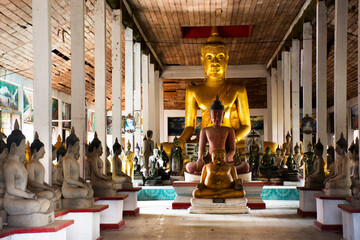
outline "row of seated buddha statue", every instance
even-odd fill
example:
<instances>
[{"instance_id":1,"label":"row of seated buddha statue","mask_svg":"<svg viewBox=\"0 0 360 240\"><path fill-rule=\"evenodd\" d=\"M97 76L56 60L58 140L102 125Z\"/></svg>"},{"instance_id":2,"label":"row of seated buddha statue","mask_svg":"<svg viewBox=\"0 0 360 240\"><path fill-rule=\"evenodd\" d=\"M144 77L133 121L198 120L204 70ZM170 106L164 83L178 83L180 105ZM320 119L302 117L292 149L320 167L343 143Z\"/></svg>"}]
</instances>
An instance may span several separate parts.
<instances>
[{"instance_id":1,"label":"row of seated buddha statue","mask_svg":"<svg viewBox=\"0 0 360 240\"><path fill-rule=\"evenodd\" d=\"M337 154L337 158L334 162L334 148L329 147L327 153L327 165L323 158L323 150L324 148L320 141L315 145L313 154L306 153L311 157L312 166L308 168L305 183L305 188L320 189L325 189L326 195L333 196L341 196L343 197L352 196L356 199L360 198L359 191L359 149L358 140L352 143L349 150L347 142L342 133L336 144L335 151Z\"/></svg>"},{"instance_id":2,"label":"row of seated buddha statue","mask_svg":"<svg viewBox=\"0 0 360 240\"><path fill-rule=\"evenodd\" d=\"M103 163L100 157L102 154L102 148L100 140L96 136L89 146L87 160L89 162L91 175L89 183L80 177L80 166L78 162L80 155L80 142L73 127L70 135L66 138L65 145L61 144L57 150L54 146L52 151L53 159L57 158L57 164L54 164L52 170L52 186L48 185L44 180L45 174L45 169L40 160L45 156L45 149L44 145L40 140L37 133L35 133L34 141L30 146L31 157L28 163L26 158L27 148L25 141L25 137L19 129L19 125L16 120L12 133L7 137L7 142L0 140L0 218L3 222L7 222L10 227L35 227L49 224L54 221L54 210L58 210L61 208L69 209L80 208L88 208L92 207L94 203L93 196L106 197L115 195L116 183L122 186L132 187L131 177L121 171L121 165L114 164L114 170L112 176L103 174ZM114 151L116 155L113 159L116 163L121 151L121 145L116 141L114 145ZM120 172L116 168L120 168Z\"/></svg>"},{"instance_id":3,"label":"row of seated buddha statue","mask_svg":"<svg viewBox=\"0 0 360 240\"><path fill-rule=\"evenodd\" d=\"M7 139L6 144L3 139L0 140L1 162L0 175L1 185L1 201L0 208L5 210L6 214L2 213L2 222L7 222L10 227L26 226L31 227L41 226L49 224L54 221L54 209L61 206L59 201L61 194L59 190L52 188L44 182L45 169L39 160L45 155L44 144L38 138L38 134L35 134L35 139L31 146L32 158L25 169L26 157L26 151L27 147L24 136L19 128L19 125L16 119L14 129Z\"/></svg>"}]
</instances>

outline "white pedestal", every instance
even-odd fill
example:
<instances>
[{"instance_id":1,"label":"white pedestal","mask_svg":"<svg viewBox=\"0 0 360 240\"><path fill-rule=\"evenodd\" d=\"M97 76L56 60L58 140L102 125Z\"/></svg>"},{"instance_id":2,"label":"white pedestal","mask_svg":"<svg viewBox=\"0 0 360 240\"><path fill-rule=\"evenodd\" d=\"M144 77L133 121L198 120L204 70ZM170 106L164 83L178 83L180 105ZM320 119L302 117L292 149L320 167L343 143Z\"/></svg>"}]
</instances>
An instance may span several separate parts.
<instances>
[{"instance_id":1,"label":"white pedestal","mask_svg":"<svg viewBox=\"0 0 360 240\"><path fill-rule=\"evenodd\" d=\"M210 214L232 214L245 213L249 213L249 208L245 205L247 204L247 200L244 196L244 198L239 198L221 199L225 201L223 202L215 202L214 199L210 199L192 198L191 201L191 207L188 209L189 213Z\"/></svg>"},{"instance_id":2,"label":"white pedestal","mask_svg":"<svg viewBox=\"0 0 360 240\"><path fill-rule=\"evenodd\" d=\"M127 194L128 196L125 200L124 198L123 212L123 216L137 216L139 213L139 209L137 205L137 193L143 188L139 187L135 187L131 189L121 189L117 190L117 194Z\"/></svg>"},{"instance_id":3,"label":"white pedestal","mask_svg":"<svg viewBox=\"0 0 360 240\"><path fill-rule=\"evenodd\" d=\"M247 206L252 209L266 209L266 205L262 198L261 199L261 194L263 190L264 183L261 181L252 181L250 182L244 182L243 184L246 195L247 201Z\"/></svg>"},{"instance_id":4,"label":"white pedestal","mask_svg":"<svg viewBox=\"0 0 360 240\"><path fill-rule=\"evenodd\" d=\"M108 208L108 205L95 205L91 208L87 209L69 209L61 211L55 213L56 220L67 220L71 219L74 220L74 224L70 226L67 230L67 234L66 239L72 239L93 240L97 240L100 236L100 212Z\"/></svg>"},{"instance_id":5,"label":"white pedestal","mask_svg":"<svg viewBox=\"0 0 360 240\"><path fill-rule=\"evenodd\" d=\"M356 240L360 239L360 209L356 209L354 206L350 205L339 205L338 207L341 209L342 213L343 233L343 239L348 240Z\"/></svg>"},{"instance_id":6,"label":"white pedestal","mask_svg":"<svg viewBox=\"0 0 360 240\"><path fill-rule=\"evenodd\" d=\"M194 182L199 183L200 181L201 175L197 175L188 173L189 172L184 172L184 177L186 182Z\"/></svg>"},{"instance_id":7,"label":"white pedestal","mask_svg":"<svg viewBox=\"0 0 360 240\"><path fill-rule=\"evenodd\" d=\"M301 187L296 187L299 191L299 208L297 209L297 213L303 217L315 217L317 216L316 211L316 199L314 195L315 194L323 194L323 191L320 189L316 189Z\"/></svg>"},{"instance_id":8,"label":"white pedestal","mask_svg":"<svg viewBox=\"0 0 360 240\"><path fill-rule=\"evenodd\" d=\"M244 183L245 182L250 182L251 180L252 174L250 171L249 173L239 174L238 175L238 179L242 179Z\"/></svg>"},{"instance_id":9,"label":"white pedestal","mask_svg":"<svg viewBox=\"0 0 360 240\"><path fill-rule=\"evenodd\" d=\"M129 196L126 194L119 194L118 196L109 198L95 198L94 200L96 205L108 205L109 207L100 213L100 230L120 230L124 227L125 223L123 219L123 208L124 200Z\"/></svg>"},{"instance_id":10,"label":"white pedestal","mask_svg":"<svg viewBox=\"0 0 360 240\"><path fill-rule=\"evenodd\" d=\"M70 225L74 224L74 220L58 220L44 227L32 228L4 228L0 234L0 238L6 240L21 240L25 239L30 240L39 240L37 239L46 240L67 240L67 230Z\"/></svg>"},{"instance_id":11,"label":"white pedestal","mask_svg":"<svg viewBox=\"0 0 360 240\"><path fill-rule=\"evenodd\" d=\"M196 182L176 181L172 184L177 196L172 204L172 209L186 209L190 207L191 205L190 200L191 202L192 194L198 183Z\"/></svg>"},{"instance_id":12,"label":"white pedestal","mask_svg":"<svg viewBox=\"0 0 360 240\"><path fill-rule=\"evenodd\" d=\"M317 221L314 222L314 226L321 231L342 231L342 216L341 211L338 207L339 204L344 204L348 203L345 197L334 197L328 196L321 194L315 194L316 200Z\"/></svg>"}]
</instances>

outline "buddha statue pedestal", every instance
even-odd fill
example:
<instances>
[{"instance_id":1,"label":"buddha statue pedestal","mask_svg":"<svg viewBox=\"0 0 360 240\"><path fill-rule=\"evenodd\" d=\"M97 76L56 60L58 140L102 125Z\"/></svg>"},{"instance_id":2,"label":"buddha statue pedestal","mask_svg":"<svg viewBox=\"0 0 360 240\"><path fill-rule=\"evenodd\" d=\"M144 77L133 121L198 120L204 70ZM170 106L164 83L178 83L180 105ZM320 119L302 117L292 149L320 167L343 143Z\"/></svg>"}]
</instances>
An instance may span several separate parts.
<instances>
[{"instance_id":1,"label":"buddha statue pedestal","mask_svg":"<svg viewBox=\"0 0 360 240\"><path fill-rule=\"evenodd\" d=\"M338 207L339 204L344 204L348 203L345 197L339 197L327 196L324 194L315 194L316 200L316 205L317 219L314 223L314 225L318 230L323 231L342 231L342 216L341 211Z\"/></svg>"},{"instance_id":2,"label":"buddha statue pedestal","mask_svg":"<svg viewBox=\"0 0 360 240\"><path fill-rule=\"evenodd\" d=\"M62 207L65 209L84 209L93 207L94 203L94 199L92 198L88 199L82 198L65 198L63 199L62 200Z\"/></svg>"},{"instance_id":3,"label":"buddha statue pedestal","mask_svg":"<svg viewBox=\"0 0 360 240\"><path fill-rule=\"evenodd\" d=\"M221 213L228 214L249 213L249 209L247 206L247 200L244 196L243 198L233 198L225 199L221 198L217 199L192 198L191 201L191 207L188 209L189 213L199 213L204 214L208 213L219 214Z\"/></svg>"},{"instance_id":4,"label":"buddha statue pedestal","mask_svg":"<svg viewBox=\"0 0 360 240\"><path fill-rule=\"evenodd\" d=\"M8 225L12 227L39 227L44 226L50 224L54 222L54 210L50 210L46 213L37 213L29 214L13 215L9 215L8 218Z\"/></svg>"},{"instance_id":5,"label":"buddha statue pedestal","mask_svg":"<svg viewBox=\"0 0 360 240\"><path fill-rule=\"evenodd\" d=\"M360 239L360 227L359 229L360 223L360 207L355 207L352 205L346 204L342 204L338 206L341 210L342 213L343 237L342 239Z\"/></svg>"},{"instance_id":6,"label":"buddha statue pedestal","mask_svg":"<svg viewBox=\"0 0 360 240\"><path fill-rule=\"evenodd\" d=\"M297 209L297 213L303 217L315 217L317 216L316 207L316 199L314 195L317 194L321 194L323 193L322 189L315 188L301 187L296 187L299 191L299 208Z\"/></svg>"}]
</instances>

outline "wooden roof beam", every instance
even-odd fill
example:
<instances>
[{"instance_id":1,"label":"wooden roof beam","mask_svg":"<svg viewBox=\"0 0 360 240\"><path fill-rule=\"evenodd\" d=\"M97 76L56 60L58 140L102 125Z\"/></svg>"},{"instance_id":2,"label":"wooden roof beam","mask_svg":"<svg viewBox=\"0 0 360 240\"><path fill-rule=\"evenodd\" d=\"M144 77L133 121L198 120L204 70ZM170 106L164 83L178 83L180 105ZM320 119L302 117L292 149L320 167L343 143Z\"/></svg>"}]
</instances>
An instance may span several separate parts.
<instances>
[{"instance_id":1,"label":"wooden roof beam","mask_svg":"<svg viewBox=\"0 0 360 240\"><path fill-rule=\"evenodd\" d=\"M308 7L312 1L313 0L306 0L306 1L303 5L298 14L291 24L288 30L284 36L282 40L276 49L274 53L270 59L267 64L267 68L269 68L270 67L273 60L274 60L278 53L282 48L286 40L289 36L293 30L293 29L297 23L304 13L304 12Z\"/></svg>"},{"instance_id":2,"label":"wooden roof beam","mask_svg":"<svg viewBox=\"0 0 360 240\"><path fill-rule=\"evenodd\" d=\"M265 65L258 65L228 65L227 70L227 78L266 78L270 75ZM203 66L166 66L161 76L165 79L204 79L204 75Z\"/></svg>"},{"instance_id":3,"label":"wooden roof beam","mask_svg":"<svg viewBox=\"0 0 360 240\"><path fill-rule=\"evenodd\" d=\"M133 12L130 6L127 1L128 0L122 0L122 1L128 12L133 18L133 20L142 37L145 41L147 45L150 50L161 68L162 69L163 69L163 65L161 61L157 55L154 49L151 44L148 40L148 39L144 33L144 32L141 27L141 26L137 20L137 19L133 13Z\"/></svg>"}]
</instances>

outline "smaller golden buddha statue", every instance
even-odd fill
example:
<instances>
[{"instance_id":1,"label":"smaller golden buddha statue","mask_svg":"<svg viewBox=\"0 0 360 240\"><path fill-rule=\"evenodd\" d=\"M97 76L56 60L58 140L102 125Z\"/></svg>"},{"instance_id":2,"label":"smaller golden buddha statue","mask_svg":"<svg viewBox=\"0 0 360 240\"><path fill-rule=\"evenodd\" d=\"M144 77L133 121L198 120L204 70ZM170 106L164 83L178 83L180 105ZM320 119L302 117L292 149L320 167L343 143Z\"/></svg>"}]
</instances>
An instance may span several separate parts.
<instances>
[{"instance_id":1,"label":"smaller golden buddha statue","mask_svg":"<svg viewBox=\"0 0 360 240\"><path fill-rule=\"evenodd\" d=\"M127 146L127 150L124 155L123 164L122 168L124 173L129 176L130 176L131 179L133 179L134 167L133 160L134 154L131 150L131 145L129 141L128 140Z\"/></svg>"},{"instance_id":2,"label":"smaller golden buddha statue","mask_svg":"<svg viewBox=\"0 0 360 240\"><path fill-rule=\"evenodd\" d=\"M204 166L202 171L201 178L200 182L197 187L193 192L193 198L206 198L210 199L217 198L241 198L245 196L245 192L243 189L242 180L237 178L236 170L234 166L225 162L226 153L224 149L213 149L211 154L212 162Z\"/></svg>"}]
</instances>

